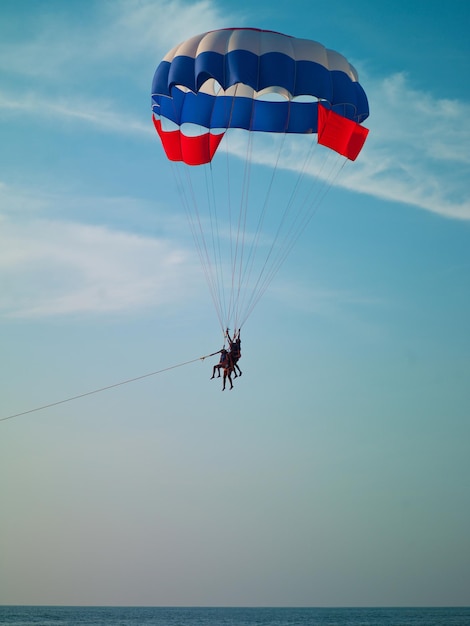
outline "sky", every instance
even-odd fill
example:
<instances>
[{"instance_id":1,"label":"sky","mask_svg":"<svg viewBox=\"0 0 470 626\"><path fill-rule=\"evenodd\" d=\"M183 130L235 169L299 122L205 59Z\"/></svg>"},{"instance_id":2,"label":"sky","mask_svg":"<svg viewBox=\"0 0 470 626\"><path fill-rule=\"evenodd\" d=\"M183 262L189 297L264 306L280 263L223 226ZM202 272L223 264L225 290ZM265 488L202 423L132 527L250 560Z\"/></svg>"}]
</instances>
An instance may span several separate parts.
<instances>
[{"instance_id":1,"label":"sky","mask_svg":"<svg viewBox=\"0 0 470 626\"><path fill-rule=\"evenodd\" d=\"M3 0L0 7L0 334L2 356L0 406L0 604L236 606L387 606L470 605L470 380L470 121L470 5L464 0L271 1L93 0L71 3L54 0ZM231 26L249 26L312 39L342 53L355 67L370 102L369 137L359 158L346 166L242 330L242 377L222 395L220 380L208 380L217 357L201 358L221 349L221 333L171 172L151 120L150 89L154 70L169 49L194 34ZM109 386L105 391L61 402ZM273 198L271 212L283 210Z\"/></svg>"}]
</instances>

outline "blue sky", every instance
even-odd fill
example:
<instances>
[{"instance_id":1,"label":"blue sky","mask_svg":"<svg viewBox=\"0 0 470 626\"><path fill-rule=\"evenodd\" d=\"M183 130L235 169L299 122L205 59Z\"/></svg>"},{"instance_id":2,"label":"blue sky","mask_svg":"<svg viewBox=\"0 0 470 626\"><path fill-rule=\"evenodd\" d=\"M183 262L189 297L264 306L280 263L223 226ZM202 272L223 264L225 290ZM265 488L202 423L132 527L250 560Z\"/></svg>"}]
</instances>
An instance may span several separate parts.
<instances>
[{"instance_id":1,"label":"blue sky","mask_svg":"<svg viewBox=\"0 0 470 626\"><path fill-rule=\"evenodd\" d=\"M79 3L3 0L0 10L0 327L2 354L1 418L192 360L220 349L221 335L171 174L150 120L150 85L155 68L167 50L193 34L221 27L251 26L314 39L342 53L354 64L370 100L369 138L358 160L346 167L243 329L243 376L232 391L221 394L219 382L208 380L214 359L199 361L134 383L0 423L1 555L0 604L258 605L469 605L470 503L469 465L470 353L470 209L469 4L462 1L265 2L86 1Z\"/></svg>"}]
</instances>

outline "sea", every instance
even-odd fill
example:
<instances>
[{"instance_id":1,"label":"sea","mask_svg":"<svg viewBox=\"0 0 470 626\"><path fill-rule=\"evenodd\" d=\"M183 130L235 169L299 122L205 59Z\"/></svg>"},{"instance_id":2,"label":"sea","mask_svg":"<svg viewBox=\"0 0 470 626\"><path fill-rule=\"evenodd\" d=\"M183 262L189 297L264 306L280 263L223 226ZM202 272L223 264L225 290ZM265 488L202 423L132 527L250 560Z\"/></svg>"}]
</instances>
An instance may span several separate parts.
<instances>
[{"instance_id":1,"label":"sea","mask_svg":"<svg viewBox=\"0 0 470 626\"><path fill-rule=\"evenodd\" d=\"M103 625L122 626L470 626L470 608L221 608L133 607L75 607L53 606L0 606L0 626L99 626Z\"/></svg>"}]
</instances>

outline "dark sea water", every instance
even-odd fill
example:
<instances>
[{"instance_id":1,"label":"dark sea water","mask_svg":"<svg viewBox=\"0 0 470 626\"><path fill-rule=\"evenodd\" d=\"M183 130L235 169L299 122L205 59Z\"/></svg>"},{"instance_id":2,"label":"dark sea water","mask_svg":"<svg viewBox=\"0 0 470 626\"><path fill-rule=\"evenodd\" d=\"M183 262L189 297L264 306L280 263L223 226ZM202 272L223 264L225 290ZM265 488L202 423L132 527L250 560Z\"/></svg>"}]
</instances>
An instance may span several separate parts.
<instances>
[{"instance_id":1,"label":"dark sea water","mask_svg":"<svg viewBox=\"0 0 470 626\"><path fill-rule=\"evenodd\" d=\"M291 626L470 626L470 608L277 608L162 608L102 607L60 607L0 606L0 626L8 625L21 626L69 626L73 625L88 626L112 625L117 626Z\"/></svg>"}]
</instances>

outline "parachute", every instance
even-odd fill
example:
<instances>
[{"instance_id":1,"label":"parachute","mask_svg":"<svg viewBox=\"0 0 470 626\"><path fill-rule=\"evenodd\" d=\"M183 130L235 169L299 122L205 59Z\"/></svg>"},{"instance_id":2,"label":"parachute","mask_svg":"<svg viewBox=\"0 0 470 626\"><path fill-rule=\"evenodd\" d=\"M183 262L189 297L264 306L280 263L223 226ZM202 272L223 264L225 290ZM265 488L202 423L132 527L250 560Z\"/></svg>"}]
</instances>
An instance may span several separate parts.
<instances>
[{"instance_id":1,"label":"parachute","mask_svg":"<svg viewBox=\"0 0 470 626\"><path fill-rule=\"evenodd\" d=\"M202 33L179 44L169 51L157 67L152 84L153 122L168 160L172 163L182 205L185 210L222 330L241 327L263 295L345 163L356 159L369 132L361 124L369 115L368 101L355 69L342 55L312 40L300 39L276 32L250 28L229 28Z\"/></svg>"}]
</instances>

